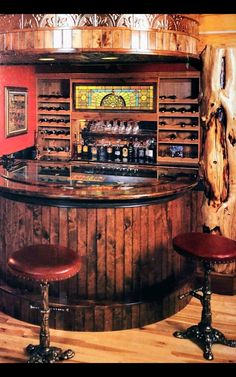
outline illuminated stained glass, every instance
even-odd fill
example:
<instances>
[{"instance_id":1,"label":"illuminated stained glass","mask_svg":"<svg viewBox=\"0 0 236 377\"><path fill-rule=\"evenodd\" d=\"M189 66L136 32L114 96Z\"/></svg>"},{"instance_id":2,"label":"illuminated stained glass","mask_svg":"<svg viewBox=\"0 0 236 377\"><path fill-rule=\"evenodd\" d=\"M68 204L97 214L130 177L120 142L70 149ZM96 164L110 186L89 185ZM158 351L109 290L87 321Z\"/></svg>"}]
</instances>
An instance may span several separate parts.
<instances>
[{"instance_id":1,"label":"illuminated stained glass","mask_svg":"<svg viewBox=\"0 0 236 377\"><path fill-rule=\"evenodd\" d=\"M154 101L155 93L155 84L149 84L121 85L99 85L79 84L75 83L73 87L74 110L111 110L136 111L155 111Z\"/></svg>"}]
</instances>

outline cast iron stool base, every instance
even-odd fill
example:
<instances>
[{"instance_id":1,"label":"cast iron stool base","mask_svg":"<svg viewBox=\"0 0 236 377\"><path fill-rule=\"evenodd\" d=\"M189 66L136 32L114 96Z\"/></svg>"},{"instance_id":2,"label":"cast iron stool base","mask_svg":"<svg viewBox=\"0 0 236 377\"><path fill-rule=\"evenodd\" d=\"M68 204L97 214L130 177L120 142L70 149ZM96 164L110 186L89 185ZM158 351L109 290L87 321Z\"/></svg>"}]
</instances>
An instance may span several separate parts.
<instances>
[{"instance_id":1,"label":"cast iron stool base","mask_svg":"<svg viewBox=\"0 0 236 377\"><path fill-rule=\"evenodd\" d=\"M30 356L28 363L54 363L55 361L71 359L75 354L71 349L64 351L63 352L61 348L53 347L45 347L38 345L35 346L31 344L27 346L26 351Z\"/></svg>"},{"instance_id":2,"label":"cast iron stool base","mask_svg":"<svg viewBox=\"0 0 236 377\"><path fill-rule=\"evenodd\" d=\"M41 322L40 331L40 344L35 346L30 344L26 347L26 351L30 356L28 363L54 363L55 361L71 359L76 354L70 349L64 351L60 348L50 346L49 316L50 310L48 301L49 299L48 294L49 286L48 282L41 282L40 287L41 285L42 303L42 309L40 310L42 318Z\"/></svg>"},{"instance_id":3,"label":"cast iron stool base","mask_svg":"<svg viewBox=\"0 0 236 377\"><path fill-rule=\"evenodd\" d=\"M211 297L210 280L211 262L203 262L204 268L204 280L203 285L201 288L193 290L178 297L181 299L190 295L200 300L202 307L202 311L201 320L198 324L190 327L184 331L176 331L173 335L178 338L183 339L189 339L195 341L203 350L203 355L205 359L209 360L213 360L213 354L211 348L213 344L218 343L228 346L232 347L236 347L236 340L227 340L223 333L216 329L211 326L212 321L211 304ZM198 291L202 292L202 295L198 294Z\"/></svg>"},{"instance_id":4,"label":"cast iron stool base","mask_svg":"<svg viewBox=\"0 0 236 377\"><path fill-rule=\"evenodd\" d=\"M213 344L218 343L228 346L232 347L236 347L236 341L232 340L227 340L223 333L218 330L211 327L203 327L200 322L198 325L191 326L187 330L183 331L176 331L173 335L178 338L185 339L189 339L195 341L204 350L203 355L205 359L210 360L214 358L212 353L211 348Z\"/></svg>"}]
</instances>

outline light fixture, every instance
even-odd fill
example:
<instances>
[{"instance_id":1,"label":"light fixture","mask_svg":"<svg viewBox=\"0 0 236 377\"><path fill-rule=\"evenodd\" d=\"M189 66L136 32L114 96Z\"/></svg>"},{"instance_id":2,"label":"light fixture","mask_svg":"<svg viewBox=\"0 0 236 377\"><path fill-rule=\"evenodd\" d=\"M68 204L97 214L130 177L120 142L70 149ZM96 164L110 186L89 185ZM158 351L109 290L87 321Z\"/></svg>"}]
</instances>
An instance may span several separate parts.
<instances>
[{"instance_id":1,"label":"light fixture","mask_svg":"<svg viewBox=\"0 0 236 377\"><path fill-rule=\"evenodd\" d=\"M108 57L103 57L100 59L105 60L117 60L120 58L113 56L106 56Z\"/></svg>"},{"instance_id":2,"label":"light fixture","mask_svg":"<svg viewBox=\"0 0 236 377\"><path fill-rule=\"evenodd\" d=\"M38 59L40 61L55 61L55 58L51 57L43 57Z\"/></svg>"}]
</instances>

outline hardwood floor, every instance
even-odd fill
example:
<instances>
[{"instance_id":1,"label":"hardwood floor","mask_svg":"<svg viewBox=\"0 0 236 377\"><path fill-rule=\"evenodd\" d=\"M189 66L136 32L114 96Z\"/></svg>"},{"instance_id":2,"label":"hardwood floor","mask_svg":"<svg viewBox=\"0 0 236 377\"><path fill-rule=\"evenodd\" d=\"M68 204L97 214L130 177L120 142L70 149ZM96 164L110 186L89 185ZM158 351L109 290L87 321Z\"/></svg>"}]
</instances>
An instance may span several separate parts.
<instances>
[{"instance_id":1,"label":"hardwood floor","mask_svg":"<svg viewBox=\"0 0 236 377\"><path fill-rule=\"evenodd\" d=\"M236 363L236 348L232 348L217 344L213 346L214 361L208 361L203 358L201 349L195 344L188 340L177 339L172 335L175 330L181 330L199 322L201 313L200 302L192 297L191 303L178 313L162 321L140 328L120 331L106 332L71 332L59 330L50 330L51 338L51 345L57 346L64 349L71 348L76 352L75 357L70 360L61 363ZM39 327L15 319L0 312L0 363L25 363L27 359L24 349L29 343L38 344L38 339ZM227 296L212 294L212 301L213 326L224 333L228 339L236 339L236 296Z\"/></svg>"}]
</instances>

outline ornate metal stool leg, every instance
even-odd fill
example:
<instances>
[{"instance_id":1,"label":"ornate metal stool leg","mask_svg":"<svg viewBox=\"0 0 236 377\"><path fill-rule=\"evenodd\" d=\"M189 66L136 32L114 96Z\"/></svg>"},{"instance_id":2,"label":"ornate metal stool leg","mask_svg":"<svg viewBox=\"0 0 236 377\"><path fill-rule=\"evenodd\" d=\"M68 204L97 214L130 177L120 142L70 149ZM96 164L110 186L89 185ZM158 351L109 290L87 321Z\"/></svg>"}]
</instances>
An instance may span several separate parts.
<instances>
[{"instance_id":1,"label":"ornate metal stool leg","mask_svg":"<svg viewBox=\"0 0 236 377\"><path fill-rule=\"evenodd\" d=\"M190 327L185 331L176 331L173 335L178 338L185 339L190 339L196 342L203 350L204 359L211 360L214 358L212 353L211 348L214 343L219 343L228 346L232 347L236 347L236 341L232 340L227 340L222 332L216 329L212 328L211 323L212 323L211 302L211 295L212 293L210 287L210 278L211 264L207 262L204 262L204 280L203 287L199 289L202 291L202 295L196 294L196 290L189 293L193 296L199 299L202 305L202 310L201 321L196 325ZM187 295L183 295L184 297Z\"/></svg>"},{"instance_id":2,"label":"ornate metal stool leg","mask_svg":"<svg viewBox=\"0 0 236 377\"><path fill-rule=\"evenodd\" d=\"M48 295L49 285L46 281L40 284L41 288L42 298L42 309L40 310L42 318L40 329L40 344L35 346L31 344L27 345L26 352L31 356L27 363L52 363L59 360L63 360L72 358L74 356L74 352L70 349L63 352L61 348L54 347L50 347L50 342L49 319L49 314L50 312L48 300L49 301Z\"/></svg>"}]
</instances>

